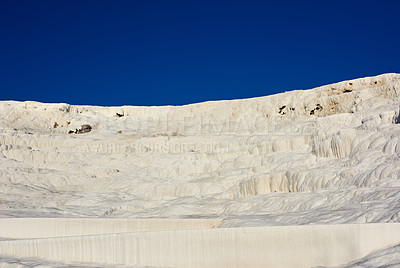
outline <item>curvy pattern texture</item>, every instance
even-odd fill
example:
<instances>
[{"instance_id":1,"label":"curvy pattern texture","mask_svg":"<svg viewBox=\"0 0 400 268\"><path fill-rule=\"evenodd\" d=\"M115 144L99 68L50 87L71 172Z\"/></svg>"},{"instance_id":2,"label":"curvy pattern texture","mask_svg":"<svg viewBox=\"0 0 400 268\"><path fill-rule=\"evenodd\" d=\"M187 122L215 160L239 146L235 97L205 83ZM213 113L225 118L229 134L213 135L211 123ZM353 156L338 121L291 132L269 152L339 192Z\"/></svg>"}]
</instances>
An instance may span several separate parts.
<instances>
[{"instance_id":1,"label":"curvy pattern texture","mask_svg":"<svg viewBox=\"0 0 400 268\"><path fill-rule=\"evenodd\" d=\"M400 74L386 74L380 76L351 80L307 90L298 90L270 96L240 100L207 102L182 106L148 107L103 107L7 101L0 102L0 218L78 218L125 219L170 219L176 222L186 219L208 219L213 223L204 227L232 228L320 224L398 223L400 217ZM4 240L10 239L4 230L0 230L0 236ZM184 225L177 224L172 230L188 229ZM28 238L40 238L39 231ZM0 254L5 254L3 246Z\"/></svg>"}]
</instances>

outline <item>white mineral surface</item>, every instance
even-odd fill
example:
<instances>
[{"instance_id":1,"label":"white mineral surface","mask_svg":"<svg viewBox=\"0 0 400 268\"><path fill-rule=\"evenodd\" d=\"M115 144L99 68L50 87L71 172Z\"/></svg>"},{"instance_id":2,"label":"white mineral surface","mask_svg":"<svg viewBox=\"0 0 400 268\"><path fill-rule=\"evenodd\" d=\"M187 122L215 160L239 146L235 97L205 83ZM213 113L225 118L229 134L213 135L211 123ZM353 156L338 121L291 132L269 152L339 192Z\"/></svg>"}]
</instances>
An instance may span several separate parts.
<instances>
[{"instance_id":1,"label":"white mineral surface","mask_svg":"<svg viewBox=\"0 0 400 268\"><path fill-rule=\"evenodd\" d=\"M399 267L400 261L400 74L385 74L377 76L351 80L307 90L297 90L275 95L250 99L208 102L181 106L146 107L104 107L8 101L0 101L0 267L294 267L338 266L343 267L371 267L378 266Z\"/></svg>"}]
</instances>

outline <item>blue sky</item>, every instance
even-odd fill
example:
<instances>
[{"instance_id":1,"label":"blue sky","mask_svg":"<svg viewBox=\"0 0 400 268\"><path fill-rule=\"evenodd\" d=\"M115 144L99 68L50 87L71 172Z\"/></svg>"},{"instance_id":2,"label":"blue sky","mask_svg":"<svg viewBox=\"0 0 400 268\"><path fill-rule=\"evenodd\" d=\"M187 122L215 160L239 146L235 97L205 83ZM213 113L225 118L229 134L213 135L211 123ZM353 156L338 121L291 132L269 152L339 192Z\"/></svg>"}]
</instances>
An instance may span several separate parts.
<instances>
[{"instance_id":1,"label":"blue sky","mask_svg":"<svg viewBox=\"0 0 400 268\"><path fill-rule=\"evenodd\" d=\"M400 1L208 1L96 0L44 1L0 0L0 100L32 100L44 102L64 102L72 104L111 105L178 105L211 100L232 99L262 96L295 89L305 89L338 81L392 72L400 72Z\"/></svg>"}]
</instances>

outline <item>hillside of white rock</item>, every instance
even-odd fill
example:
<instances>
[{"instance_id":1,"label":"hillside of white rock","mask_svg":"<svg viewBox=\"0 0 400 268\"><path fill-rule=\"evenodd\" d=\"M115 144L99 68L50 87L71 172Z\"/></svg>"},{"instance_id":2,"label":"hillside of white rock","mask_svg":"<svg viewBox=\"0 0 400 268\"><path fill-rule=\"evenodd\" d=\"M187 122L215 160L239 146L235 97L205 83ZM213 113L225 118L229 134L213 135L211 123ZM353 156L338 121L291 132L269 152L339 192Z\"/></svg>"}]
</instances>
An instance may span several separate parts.
<instances>
[{"instance_id":1,"label":"hillside of white rock","mask_svg":"<svg viewBox=\"0 0 400 268\"><path fill-rule=\"evenodd\" d=\"M400 74L385 74L378 76L341 82L308 90L297 90L275 95L250 99L208 102L181 106L146 107L104 107L8 101L0 101L0 219L0 267L33 267L38 263L52 267L62 267L63 261L117 265L189 267L233 267L231 261L239 267L266 267L267 259L250 261L245 245L262 248L263 240L275 239L265 244L265 250L277 247L277 254L294 254L293 262L302 267L330 265L371 265L399 263L400 228L396 223L400 222ZM314 246L329 249L333 257L303 255L314 250L311 243L302 250L287 248L288 243L299 246L309 243L283 240L290 232L301 241L312 240L314 231L328 241L325 246L314 241ZM151 252L138 253L140 246L154 236L160 249L174 246L182 255ZM89 258L79 258L77 254L61 254L63 247L70 248L71 244L91 252ZM223 248L224 243L230 243L232 252L220 252L216 257L212 252L198 253L217 245ZM123 244L119 250L135 249L140 258L128 257L133 251L119 257L113 251L119 245L116 240ZM102 252L83 246L95 242L104 245L115 245ZM106 223L123 219L131 220L135 223L111 224ZM291 267L289 259L276 262L283 267ZM193 256L204 256L209 262L193 260ZM98 222L82 227L89 218ZM65 223L66 218L78 219L74 228L74 222ZM346 234L347 238L334 240L339 233ZM54 218L58 218L61 227L54 227ZM220 237L216 245L208 239ZM341 243L350 247L340 250ZM175 262L170 256L183 259ZM33 218L43 218L38 224ZM305 256L305 261L300 261L298 256ZM356 248L363 243L366 248Z\"/></svg>"}]
</instances>

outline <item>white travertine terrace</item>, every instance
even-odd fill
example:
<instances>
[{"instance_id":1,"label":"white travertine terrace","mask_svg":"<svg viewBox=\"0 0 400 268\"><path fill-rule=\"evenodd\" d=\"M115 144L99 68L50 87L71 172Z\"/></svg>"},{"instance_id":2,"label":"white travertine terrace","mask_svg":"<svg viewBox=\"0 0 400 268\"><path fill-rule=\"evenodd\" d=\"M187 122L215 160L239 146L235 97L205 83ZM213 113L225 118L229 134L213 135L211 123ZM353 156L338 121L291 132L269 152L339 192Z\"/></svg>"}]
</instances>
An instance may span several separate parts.
<instances>
[{"instance_id":1,"label":"white travertine terrace","mask_svg":"<svg viewBox=\"0 0 400 268\"><path fill-rule=\"evenodd\" d=\"M208 229L220 227L221 220L215 219L112 219L90 218L5 218L0 220L0 237L14 239L46 238L57 237L92 235L99 235L120 233L139 232L177 230Z\"/></svg>"},{"instance_id":2,"label":"white travertine terrace","mask_svg":"<svg viewBox=\"0 0 400 268\"><path fill-rule=\"evenodd\" d=\"M400 241L400 224L362 224L350 225L339 225L285 226L264 227L208 229L130 233L39 239L7 241L0 241L0 251L4 254L9 254L21 256L35 256L44 257L55 260L89 262L100 262L108 264L130 264L149 265L159 267L219 267L223 268L260 267L311 267L322 264L335 265L347 262L362 257L377 248L386 247Z\"/></svg>"},{"instance_id":3,"label":"white travertine terrace","mask_svg":"<svg viewBox=\"0 0 400 268\"><path fill-rule=\"evenodd\" d=\"M373 251L399 244L397 223L400 219L400 74L385 74L378 76L351 80L307 90L298 90L270 96L240 100L207 102L182 106L148 107L103 107L7 101L0 101L0 218L0 255L11 254L7 249L13 248L16 257L42 257L62 261L56 253L38 255L29 253L39 241L52 247L66 247L71 240L80 247L92 238L99 242L120 237L125 241L140 241L156 233L161 244L177 234L185 234L187 239L196 239L200 233L209 238L221 233L220 247L243 250L236 232L253 233L257 237L267 237L272 230L301 230L307 228L318 230L339 230L349 233L348 240L341 240L353 254L334 263L326 260L343 251L333 246L313 265L338 265L364 258L377 255ZM182 254L172 266L197 267L194 258ZM89 260L64 260L100 262L117 254L104 252ZM152 261L149 253L143 253L149 261L138 265L168 265L161 259ZM291 241L282 242L276 251L289 253ZM119 228L118 221L143 222L142 227L131 225ZM390 241L375 234L389 231L393 233ZM84 125L91 125L91 132L75 134ZM190 248L196 245L181 241L177 248ZM357 238L353 226L358 230L369 229ZM314 236L305 234L298 239L307 241ZM240 253L236 253L251 265L251 259ZM246 240L255 251L262 247ZM69 221L80 222L75 230ZM298 267L307 267L305 262L298 261ZM267 241L264 247L273 246L273 241ZM280 267L293 267L281 261ZM216 267L215 262L201 267ZM198 245L207 245L208 238ZM362 249L360 244L372 245ZM160 225L161 220L169 223Z\"/></svg>"}]
</instances>

